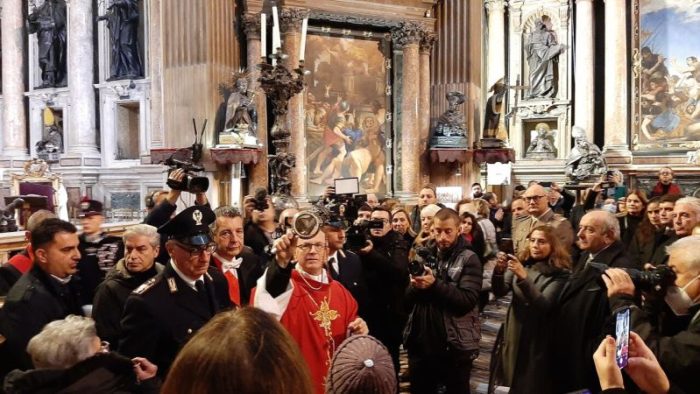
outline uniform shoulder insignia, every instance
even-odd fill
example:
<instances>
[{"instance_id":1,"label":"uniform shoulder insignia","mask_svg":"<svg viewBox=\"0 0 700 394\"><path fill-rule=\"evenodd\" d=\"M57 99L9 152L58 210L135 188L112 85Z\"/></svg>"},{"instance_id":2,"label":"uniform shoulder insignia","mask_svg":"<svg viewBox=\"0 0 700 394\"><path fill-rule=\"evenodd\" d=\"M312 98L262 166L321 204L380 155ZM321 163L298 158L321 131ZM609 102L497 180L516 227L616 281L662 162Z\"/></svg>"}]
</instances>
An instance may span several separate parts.
<instances>
[{"instance_id":1,"label":"uniform shoulder insignia","mask_svg":"<svg viewBox=\"0 0 700 394\"><path fill-rule=\"evenodd\" d=\"M156 278L155 277L148 280L142 284L133 291L134 294L142 294L144 293L154 286L156 282Z\"/></svg>"}]
</instances>

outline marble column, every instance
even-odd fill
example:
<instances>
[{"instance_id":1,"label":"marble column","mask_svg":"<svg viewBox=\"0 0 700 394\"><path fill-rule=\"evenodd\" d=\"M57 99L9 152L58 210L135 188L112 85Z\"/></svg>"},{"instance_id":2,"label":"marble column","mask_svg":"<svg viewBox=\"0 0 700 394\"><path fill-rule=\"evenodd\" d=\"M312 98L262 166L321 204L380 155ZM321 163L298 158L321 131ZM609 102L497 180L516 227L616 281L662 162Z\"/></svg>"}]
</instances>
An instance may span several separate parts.
<instances>
[{"instance_id":1,"label":"marble column","mask_svg":"<svg viewBox=\"0 0 700 394\"><path fill-rule=\"evenodd\" d=\"M421 156L419 113L420 75L419 45L423 34L422 27L412 22L402 22L400 26L392 31L392 37L397 47L402 49L403 53L402 80L401 107L401 132L400 136L401 152L400 166L401 186L397 194L405 198L411 197L418 193L420 177L420 154Z\"/></svg>"},{"instance_id":2,"label":"marble column","mask_svg":"<svg viewBox=\"0 0 700 394\"><path fill-rule=\"evenodd\" d=\"M22 1L4 1L2 5L0 26L2 33L2 109L3 113L2 120L2 155L4 159L16 158L20 160L28 158L27 141L27 126L25 116L24 94L25 90L23 72L25 63L24 58L24 24Z\"/></svg>"},{"instance_id":3,"label":"marble column","mask_svg":"<svg viewBox=\"0 0 700 394\"><path fill-rule=\"evenodd\" d=\"M253 191L259 188L268 188L268 137L266 108L266 96L263 90L259 88L259 84L258 80L260 73L256 65L261 62L260 52L261 48L260 35L261 27L260 14L243 14L243 28L246 35L247 43L247 70L249 73L249 88L256 92L256 105L258 117L258 127L257 136L259 141L262 146L259 162L251 166L251 170L248 175L249 179L249 190Z\"/></svg>"},{"instance_id":4,"label":"marble column","mask_svg":"<svg viewBox=\"0 0 700 394\"><path fill-rule=\"evenodd\" d=\"M95 98L95 93L93 85L94 76L93 57L93 29L94 17L92 0L71 0L67 2L69 19L68 24L68 65L67 69L70 104L70 113L68 130L67 149L68 156L76 155L84 158L89 157L94 158L88 162L83 159L83 165L100 165L93 159L99 157L97 146L95 121L96 117Z\"/></svg>"},{"instance_id":5,"label":"marble column","mask_svg":"<svg viewBox=\"0 0 700 394\"><path fill-rule=\"evenodd\" d=\"M428 147L428 140L430 132L430 120L431 110L430 99L431 95L430 84L430 64L431 52L434 44L437 39L437 35L432 32L425 32L420 42L420 78L419 109L419 123L420 147ZM428 183L430 179L430 168L429 153L426 148L421 154L420 183L423 184Z\"/></svg>"},{"instance_id":6,"label":"marble column","mask_svg":"<svg viewBox=\"0 0 700 394\"><path fill-rule=\"evenodd\" d=\"M628 94L627 83L628 77L626 13L626 0L605 0L605 91L604 95L605 103L604 117L605 121L605 141L604 154L612 156L627 156L631 155L628 142Z\"/></svg>"},{"instance_id":7,"label":"marble column","mask_svg":"<svg viewBox=\"0 0 700 394\"><path fill-rule=\"evenodd\" d=\"M486 0L484 4L486 8L487 12L488 29L487 34L488 39L487 48L487 82L485 86L490 87L497 81L505 76L505 18L504 14L505 0Z\"/></svg>"},{"instance_id":8,"label":"marble column","mask_svg":"<svg viewBox=\"0 0 700 394\"><path fill-rule=\"evenodd\" d=\"M290 99L288 108L287 123L291 136L290 152L296 156L296 165L291 172L292 196L305 200L307 189L307 175L305 143L304 114L304 90ZM288 56L284 63L291 71L299 66L299 53L301 34L301 27L303 19L309 15L309 9L293 8L282 8L279 16L283 45L283 52Z\"/></svg>"},{"instance_id":9,"label":"marble column","mask_svg":"<svg viewBox=\"0 0 700 394\"><path fill-rule=\"evenodd\" d=\"M594 141L594 114L595 110L594 105L594 61L595 57L594 50L594 27L593 0L576 0L576 24L575 37L576 43L575 66L575 89L574 108L575 124L586 130L586 134L589 141Z\"/></svg>"}]
</instances>

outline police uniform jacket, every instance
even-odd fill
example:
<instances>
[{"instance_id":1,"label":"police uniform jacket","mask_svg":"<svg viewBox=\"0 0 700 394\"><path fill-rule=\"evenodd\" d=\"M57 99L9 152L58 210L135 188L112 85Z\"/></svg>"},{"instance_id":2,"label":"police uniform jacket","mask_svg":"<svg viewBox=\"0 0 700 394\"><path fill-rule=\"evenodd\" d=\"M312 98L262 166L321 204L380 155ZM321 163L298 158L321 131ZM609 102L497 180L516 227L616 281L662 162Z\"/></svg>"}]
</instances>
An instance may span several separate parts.
<instances>
[{"instance_id":1,"label":"police uniform jacket","mask_svg":"<svg viewBox=\"0 0 700 394\"><path fill-rule=\"evenodd\" d=\"M67 284L61 284L35 264L32 269L21 277L8 293L4 307L0 309L0 334L6 338L6 342L0 346L0 358L8 363L9 368L16 368L27 369L32 368L32 363L26 352L26 347L30 339L41 331L46 324L52 321L65 318L68 314L83 315L80 300L80 286L78 278L74 276Z\"/></svg>"},{"instance_id":2,"label":"police uniform jacket","mask_svg":"<svg viewBox=\"0 0 700 394\"><path fill-rule=\"evenodd\" d=\"M191 288L174 270L171 261L162 272L139 287L127 299L121 323L122 335L119 345L119 353L129 357L146 357L158 366L158 375L165 376L176 355L193 334L204 325L218 312L231 307L225 279L212 265L203 277L206 294L202 294Z\"/></svg>"},{"instance_id":3,"label":"police uniform jacket","mask_svg":"<svg viewBox=\"0 0 700 394\"><path fill-rule=\"evenodd\" d=\"M555 233L565 248L570 249L573 243L574 235L571 223L562 215L556 214L553 210L549 209L538 218L528 216L521 218L515 220L513 224L513 235L514 249L517 254L523 250L528 246L527 237L531 230L539 226L548 225L553 227Z\"/></svg>"}]
</instances>

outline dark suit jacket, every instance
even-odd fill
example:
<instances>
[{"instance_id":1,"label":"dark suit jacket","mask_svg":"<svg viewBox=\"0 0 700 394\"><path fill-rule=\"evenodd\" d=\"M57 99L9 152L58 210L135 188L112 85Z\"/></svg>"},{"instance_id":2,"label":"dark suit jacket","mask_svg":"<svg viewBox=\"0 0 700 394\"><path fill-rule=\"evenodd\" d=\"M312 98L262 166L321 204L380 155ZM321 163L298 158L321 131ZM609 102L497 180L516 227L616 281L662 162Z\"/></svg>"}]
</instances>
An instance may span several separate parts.
<instances>
[{"instance_id":1,"label":"dark suit jacket","mask_svg":"<svg viewBox=\"0 0 700 394\"><path fill-rule=\"evenodd\" d=\"M358 303L358 315L365 320L365 314L369 305L369 292L364 274L362 264L358 255L352 252L343 250L339 250L336 255L338 260L339 273L334 270L332 266L328 267L332 278L340 282L352 295Z\"/></svg>"},{"instance_id":2,"label":"dark suit jacket","mask_svg":"<svg viewBox=\"0 0 700 394\"><path fill-rule=\"evenodd\" d=\"M201 295L180 278L171 266L171 261L162 272L139 287L127 299L121 323L122 329L122 337L119 344L119 353L129 357L146 357L158 366L158 375L165 376L177 353L193 334L204 325L218 312L231 307L225 279L214 267L210 267L208 273L203 276L207 294Z\"/></svg>"},{"instance_id":3,"label":"dark suit jacket","mask_svg":"<svg viewBox=\"0 0 700 394\"><path fill-rule=\"evenodd\" d=\"M654 265L666 264L668 260L668 255L666 252L666 246L670 245L679 238L673 233L669 235L662 234L656 239L654 252L651 259L651 263Z\"/></svg>"},{"instance_id":4,"label":"dark suit jacket","mask_svg":"<svg viewBox=\"0 0 700 394\"><path fill-rule=\"evenodd\" d=\"M614 319L611 315L607 294L607 289L601 278L602 272L585 263L590 253L584 251L574 272L565 286L561 294L558 307L553 317L554 327L554 372L551 376L556 376L556 392L568 392L586 388L594 392L601 391L592 356L606 334L614 335ZM632 268L633 263L627 255L621 242L617 241L597 255L593 261L617 268Z\"/></svg>"},{"instance_id":5,"label":"dark suit jacket","mask_svg":"<svg viewBox=\"0 0 700 394\"><path fill-rule=\"evenodd\" d=\"M267 261L267 257L265 251L265 247L269 245L270 242L262 229L257 225L251 222L248 222L245 227L244 240L244 244L252 249L253 252L263 261Z\"/></svg>"},{"instance_id":6,"label":"dark suit jacket","mask_svg":"<svg viewBox=\"0 0 700 394\"><path fill-rule=\"evenodd\" d=\"M249 304L251 291L256 285L256 281L261 277L264 272L263 265L258 256L248 247L245 245L242 251L237 257L244 259L237 270L240 295L241 306L245 306ZM212 263L216 268L223 273L220 261L214 256L212 256Z\"/></svg>"}]
</instances>

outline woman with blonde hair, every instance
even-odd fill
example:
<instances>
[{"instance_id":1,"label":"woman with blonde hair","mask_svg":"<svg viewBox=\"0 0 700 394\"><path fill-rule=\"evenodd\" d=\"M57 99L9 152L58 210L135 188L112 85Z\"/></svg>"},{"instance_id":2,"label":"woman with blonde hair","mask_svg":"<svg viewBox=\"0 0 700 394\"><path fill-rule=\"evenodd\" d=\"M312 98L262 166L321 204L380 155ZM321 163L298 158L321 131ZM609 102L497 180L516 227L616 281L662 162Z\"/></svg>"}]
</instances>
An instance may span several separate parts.
<instances>
[{"instance_id":1,"label":"woman with blonde hair","mask_svg":"<svg viewBox=\"0 0 700 394\"><path fill-rule=\"evenodd\" d=\"M420 214L421 226L421 230L416 237L413 244L413 248L422 246L426 246L427 242L432 238L431 230L432 231L433 218L437 212L441 209L438 205L434 204L430 204L421 209Z\"/></svg>"},{"instance_id":2,"label":"woman with blonde hair","mask_svg":"<svg viewBox=\"0 0 700 394\"><path fill-rule=\"evenodd\" d=\"M568 278L571 265L571 258L569 252L560 242L552 226L537 226L528 235L529 246L523 250L518 257L499 253L498 263L492 278L493 293L497 296L503 296L512 290L513 298L507 314L506 321L501 328L503 341L501 345L500 367L493 371L502 381L502 385L510 387L510 393L530 393L536 386L538 393L552 393L549 359L551 353L549 337L551 333L551 312L556 306L557 300ZM496 343L495 350L500 345Z\"/></svg>"},{"instance_id":3,"label":"woman with blonde hair","mask_svg":"<svg viewBox=\"0 0 700 394\"><path fill-rule=\"evenodd\" d=\"M411 221L410 216L407 211L403 208L397 208L391 211L392 223L392 229L402 235L409 245L413 243L417 234L413 229L413 226Z\"/></svg>"},{"instance_id":4,"label":"woman with blonde hair","mask_svg":"<svg viewBox=\"0 0 700 394\"><path fill-rule=\"evenodd\" d=\"M252 307L246 307L239 310L219 313L194 335L179 353L170 370L162 390L164 394L177 393L235 393L306 394L314 392L306 362L294 340L279 322L266 312Z\"/></svg>"}]
</instances>

